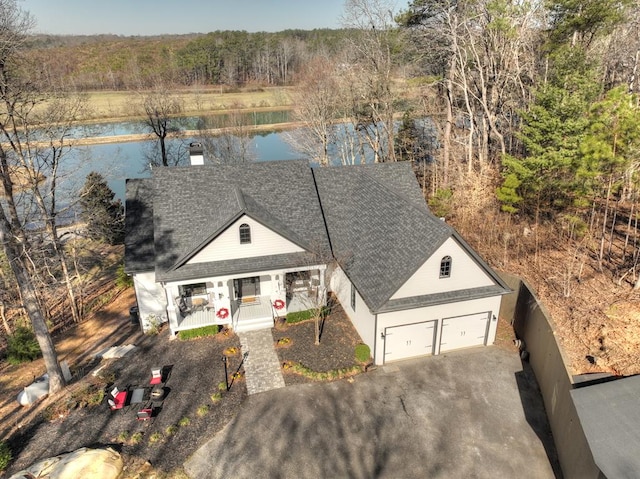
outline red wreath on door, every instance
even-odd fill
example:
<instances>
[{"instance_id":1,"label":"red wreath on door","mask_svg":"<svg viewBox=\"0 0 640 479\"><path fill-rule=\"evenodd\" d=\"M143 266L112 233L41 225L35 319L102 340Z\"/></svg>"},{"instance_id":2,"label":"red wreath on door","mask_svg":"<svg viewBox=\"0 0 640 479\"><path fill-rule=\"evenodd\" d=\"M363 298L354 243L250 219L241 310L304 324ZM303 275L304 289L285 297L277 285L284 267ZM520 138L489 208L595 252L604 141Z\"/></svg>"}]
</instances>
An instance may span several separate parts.
<instances>
[{"instance_id":1,"label":"red wreath on door","mask_svg":"<svg viewBox=\"0 0 640 479\"><path fill-rule=\"evenodd\" d=\"M274 304L275 309L279 310L285 307L285 302L279 299L275 301Z\"/></svg>"},{"instance_id":2,"label":"red wreath on door","mask_svg":"<svg viewBox=\"0 0 640 479\"><path fill-rule=\"evenodd\" d=\"M216 316L221 319L224 319L228 317L229 316L229 312L228 309L224 308L222 308L217 311Z\"/></svg>"}]
</instances>

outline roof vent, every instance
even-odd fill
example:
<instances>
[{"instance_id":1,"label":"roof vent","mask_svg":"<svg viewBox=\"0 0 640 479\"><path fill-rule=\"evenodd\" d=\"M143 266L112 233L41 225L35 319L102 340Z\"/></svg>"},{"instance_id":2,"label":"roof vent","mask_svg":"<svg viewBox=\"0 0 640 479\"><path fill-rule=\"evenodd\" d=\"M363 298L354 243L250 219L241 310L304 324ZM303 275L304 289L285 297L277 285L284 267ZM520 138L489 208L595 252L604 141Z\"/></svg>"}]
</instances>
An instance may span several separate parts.
<instances>
[{"instance_id":1,"label":"roof vent","mask_svg":"<svg viewBox=\"0 0 640 479\"><path fill-rule=\"evenodd\" d=\"M192 166L197 165L204 165L204 161L203 150L202 144L198 142L191 142L189 148L190 162Z\"/></svg>"}]
</instances>

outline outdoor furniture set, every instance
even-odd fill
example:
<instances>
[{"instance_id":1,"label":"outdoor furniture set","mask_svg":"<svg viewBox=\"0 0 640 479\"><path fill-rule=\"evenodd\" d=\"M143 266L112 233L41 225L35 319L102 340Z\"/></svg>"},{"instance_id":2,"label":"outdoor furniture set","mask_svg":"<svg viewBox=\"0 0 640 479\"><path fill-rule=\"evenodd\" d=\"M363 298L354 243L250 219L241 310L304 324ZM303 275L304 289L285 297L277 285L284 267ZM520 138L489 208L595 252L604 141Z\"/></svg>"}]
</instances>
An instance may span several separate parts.
<instances>
[{"instance_id":1,"label":"outdoor furniture set","mask_svg":"<svg viewBox=\"0 0 640 479\"><path fill-rule=\"evenodd\" d=\"M131 406L136 406L137 410L136 416L137 420L144 421L151 420L157 412L161 409L165 394L164 385L167 379L164 373L165 368L152 368L149 385L143 386L129 386L124 390L119 390L117 386L113 388L107 401L111 410L128 410Z\"/></svg>"}]
</instances>

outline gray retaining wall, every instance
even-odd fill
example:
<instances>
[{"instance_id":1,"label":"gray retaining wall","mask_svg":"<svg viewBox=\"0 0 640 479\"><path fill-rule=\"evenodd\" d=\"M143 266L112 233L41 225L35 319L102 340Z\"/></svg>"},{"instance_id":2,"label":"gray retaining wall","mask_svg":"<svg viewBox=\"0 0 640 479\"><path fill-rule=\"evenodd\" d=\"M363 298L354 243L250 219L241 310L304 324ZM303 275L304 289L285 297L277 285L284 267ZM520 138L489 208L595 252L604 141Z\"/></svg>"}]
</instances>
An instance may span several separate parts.
<instances>
[{"instance_id":1,"label":"gray retaining wall","mask_svg":"<svg viewBox=\"0 0 640 479\"><path fill-rule=\"evenodd\" d=\"M503 297L500 313L502 318L511 319L517 337L525 342L526 349L529 354L529 360L539 385L542 395L557 451L559 461L565 478L596 479L603 477L595 463L577 414L570 392L573 388L572 378L567 368L568 363L555 336L553 320L530 286L520 278L506 273L499 273L503 280L513 289L513 293Z\"/></svg>"}]
</instances>

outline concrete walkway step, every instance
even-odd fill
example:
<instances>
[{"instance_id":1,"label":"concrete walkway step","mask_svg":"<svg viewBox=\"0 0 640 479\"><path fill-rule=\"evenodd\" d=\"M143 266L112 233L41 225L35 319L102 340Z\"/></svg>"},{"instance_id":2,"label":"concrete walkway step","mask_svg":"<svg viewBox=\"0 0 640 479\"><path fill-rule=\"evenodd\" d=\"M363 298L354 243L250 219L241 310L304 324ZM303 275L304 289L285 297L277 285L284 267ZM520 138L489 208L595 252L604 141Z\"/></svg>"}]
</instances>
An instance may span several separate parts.
<instances>
[{"instance_id":1,"label":"concrete walkway step","mask_svg":"<svg viewBox=\"0 0 640 479\"><path fill-rule=\"evenodd\" d=\"M280 365L274 345L274 340L270 329L261 329L263 330L247 331L238 333L243 354L245 353L244 366L247 389L249 395L284 387L285 384Z\"/></svg>"}]
</instances>

